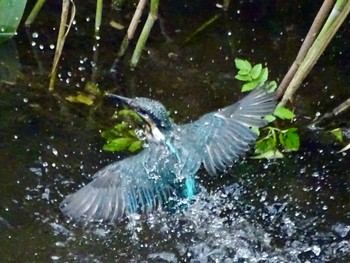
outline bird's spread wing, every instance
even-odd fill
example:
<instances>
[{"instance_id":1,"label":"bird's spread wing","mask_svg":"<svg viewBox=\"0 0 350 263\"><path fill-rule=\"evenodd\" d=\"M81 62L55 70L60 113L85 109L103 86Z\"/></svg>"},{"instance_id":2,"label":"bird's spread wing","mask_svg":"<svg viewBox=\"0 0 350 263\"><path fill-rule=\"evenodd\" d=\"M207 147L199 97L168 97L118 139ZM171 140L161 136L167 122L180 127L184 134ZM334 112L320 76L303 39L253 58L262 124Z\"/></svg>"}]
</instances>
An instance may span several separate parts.
<instances>
[{"instance_id":1,"label":"bird's spread wing","mask_svg":"<svg viewBox=\"0 0 350 263\"><path fill-rule=\"evenodd\" d=\"M157 176L166 168L162 167L162 160L161 151L156 149L156 147L150 147L145 149L137 155L107 166L95 174L93 181L86 185L76 192L66 197L60 205L60 209L67 215L76 221L84 222L91 221L105 221L114 223L120 220L127 215L134 213L147 213L162 207L167 201L174 191L171 178L166 174L162 174L164 178ZM153 166L157 163L157 167Z\"/></svg>"},{"instance_id":2,"label":"bird's spread wing","mask_svg":"<svg viewBox=\"0 0 350 263\"><path fill-rule=\"evenodd\" d=\"M218 170L222 170L229 166L240 156L245 152L249 150L249 146L256 140L257 135L250 127L261 127L267 124L263 117L273 113L276 105L275 98L275 93L269 93L262 87L253 91L241 100L234 104L218 111L206 114L196 121L190 124L185 125L185 129L191 130L197 138L198 144L203 148L204 154L202 161L206 169L211 175L215 175Z\"/></svg>"}]
</instances>

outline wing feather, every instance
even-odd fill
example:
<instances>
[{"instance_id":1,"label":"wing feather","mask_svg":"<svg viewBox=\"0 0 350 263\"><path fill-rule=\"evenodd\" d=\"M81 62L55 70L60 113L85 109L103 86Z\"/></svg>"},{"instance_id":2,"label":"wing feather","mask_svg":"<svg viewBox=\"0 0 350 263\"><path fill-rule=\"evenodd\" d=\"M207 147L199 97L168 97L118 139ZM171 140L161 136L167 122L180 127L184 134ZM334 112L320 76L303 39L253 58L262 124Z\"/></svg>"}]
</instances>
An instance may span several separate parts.
<instances>
[{"instance_id":1,"label":"wing feather","mask_svg":"<svg viewBox=\"0 0 350 263\"><path fill-rule=\"evenodd\" d=\"M193 136L197 138L197 143L203 150L202 162L209 174L213 175L217 174L217 171L225 169L228 166L232 165L235 160L249 150L250 146L256 140L257 134L250 128L255 127L259 128L266 125L267 121L263 119L266 115L272 114L276 106L275 93L269 93L264 86L253 91L241 100L234 104L215 112L206 114L196 121L190 124L183 125L183 129L188 132L192 132Z\"/></svg>"},{"instance_id":2,"label":"wing feather","mask_svg":"<svg viewBox=\"0 0 350 263\"><path fill-rule=\"evenodd\" d=\"M235 119L235 121L239 122L248 127L253 126L258 127L262 125L267 122L265 120L252 118L249 116L236 116Z\"/></svg>"},{"instance_id":3,"label":"wing feather","mask_svg":"<svg viewBox=\"0 0 350 263\"><path fill-rule=\"evenodd\" d=\"M210 174L214 174L216 170L214 161L213 160L212 152L211 151L208 145L205 145L206 149L204 157L203 162L205 168Z\"/></svg>"},{"instance_id":4,"label":"wing feather","mask_svg":"<svg viewBox=\"0 0 350 263\"><path fill-rule=\"evenodd\" d=\"M60 209L71 218L78 222L97 221L107 221L112 223L116 223L126 216L132 213L147 213L157 209L165 203L166 203L172 194L176 193L176 190L171 182L175 177L173 179L166 174L162 174L163 176L157 180L150 178L144 166L150 156L157 155L157 147L150 146L137 155L112 164L106 167L95 174L92 181L76 192L66 197L60 205ZM164 164L159 163L160 167L164 169Z\"/></svg>"}]
</instances>

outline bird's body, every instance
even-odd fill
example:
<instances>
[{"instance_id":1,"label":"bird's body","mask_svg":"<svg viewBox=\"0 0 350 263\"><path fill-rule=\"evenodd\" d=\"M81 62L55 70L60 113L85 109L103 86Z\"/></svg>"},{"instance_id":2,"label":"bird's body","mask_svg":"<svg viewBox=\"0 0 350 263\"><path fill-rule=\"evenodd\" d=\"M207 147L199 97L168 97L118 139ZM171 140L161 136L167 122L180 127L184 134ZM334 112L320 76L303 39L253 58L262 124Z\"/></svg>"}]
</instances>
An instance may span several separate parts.
<instances>
[{"instance_id":1,"label":"bird's body","mask_svg":"<svg viewBox=\"0 0 350 263\"><path fill-rule=\"evenodd\" d=\"M180 125L171 122L163 105L156 101L143 98L128 99L123 97L115 97L135 110L144 119L147 142L143 150L138 154L120 161L110 164L95 174L92 181L75 193L68 196L61 204L62 211L77 221L98 221L118 222L126 216L135 213L148 213L165 206L172 200L190 198L196 194L196 186L195 179L196 173L203 164L209 174L213 175L229 166L248 149L258 136L250 127L263 127L267 123L262 117L273 113L275 107L274 94L268 92L264 89L259 89L251 93L240 101L217 112L209 113L192 123Z\"/></svg>"}]
</instances>

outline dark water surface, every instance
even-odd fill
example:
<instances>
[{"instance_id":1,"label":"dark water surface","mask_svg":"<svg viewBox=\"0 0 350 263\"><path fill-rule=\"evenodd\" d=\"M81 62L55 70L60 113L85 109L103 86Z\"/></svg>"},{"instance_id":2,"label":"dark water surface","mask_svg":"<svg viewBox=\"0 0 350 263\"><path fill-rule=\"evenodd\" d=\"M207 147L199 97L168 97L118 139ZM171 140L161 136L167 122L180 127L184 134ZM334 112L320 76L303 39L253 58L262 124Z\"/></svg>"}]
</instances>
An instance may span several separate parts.
<instances>
[{"instance_id":1,"label":"dark water surface","mask_svg":"<svg viewBox=\"0 0 350 263\"><path fill-rule=\"evenodd\" d=\"M57 207L64 196L74 191L107 163L117 160L120 156L100 151L103 144L99 131L111 127L114 106L101 97L93 107L66 102L64 98L84 89L87 81L97 82L101 90L110 91L128 96L144 96L159 99L168 107L175 121L182 123L195 119L200 115L232 103L240 97L240 83L234 79L234 58L239 57L266 64L270 70L270 79L281 80L291 64L322 1L313 1L308 3L273 1L245 1L233 5L226 14L211 1L160 1L161 17L156 23L137 69L131 71L128 67L131 51L122 62L117 75L112 76L109 71L125 32L111 29L109 22L113 19L126 25L130 20L133 8L117 11L105 3L103 26L97 49L93 33L94 1L76 1L77 17L65 47L54 94L48 92L48 76L51 66L61 7L49 1L36 22L27 33L22 27L13 41L0 47L0 166L0 262L350 262L350 168L349 153L336 153L342 147L322 131L310 131L306 127L317 114L330 111L350 96L350 67L349 18L345 23L306 80L291 105L297 116L294 125L301 128L301 150L296 153L285 153L285 158L271 161L247 159L219 178L208 178L204 171L200 173L203 188L193 204L185 211L173 213L157 212L146 218L134 218L129 222L116 227L102 226L78 227L67 221ZM215 14L221 15L216 22L184 44L186 38ZM328 128L349 127L349 115L345 114L329 123Z\"/></svg>"}]
</instances>

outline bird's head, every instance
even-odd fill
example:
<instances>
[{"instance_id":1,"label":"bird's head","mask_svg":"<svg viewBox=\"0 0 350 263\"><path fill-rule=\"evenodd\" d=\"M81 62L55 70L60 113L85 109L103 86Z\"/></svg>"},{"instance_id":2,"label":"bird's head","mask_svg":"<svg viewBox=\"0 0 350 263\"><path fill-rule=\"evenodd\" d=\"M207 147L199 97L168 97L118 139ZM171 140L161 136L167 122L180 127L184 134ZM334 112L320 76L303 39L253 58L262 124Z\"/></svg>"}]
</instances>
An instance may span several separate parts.
<instances>
[{"instance_id":1,"label":"bird's head","mask_svg":"<svg viewBox=\"0 0 350 263\"><path fill-rule=\"evenodd\" d=\"M158 101L147 98L140 97L130 98L125 97L108 93L106 95L111 98L125 105L136 112L140 116L144 122L146 127L146 131L150 133L155 137L157 136L157 133L171 128L171 122L168 115L166 108Z\"/></svg>"}]
</instances>

